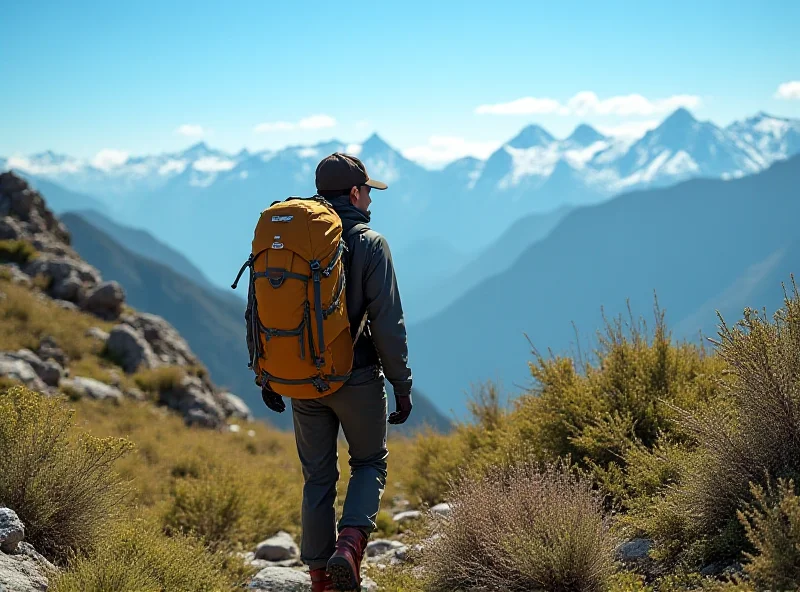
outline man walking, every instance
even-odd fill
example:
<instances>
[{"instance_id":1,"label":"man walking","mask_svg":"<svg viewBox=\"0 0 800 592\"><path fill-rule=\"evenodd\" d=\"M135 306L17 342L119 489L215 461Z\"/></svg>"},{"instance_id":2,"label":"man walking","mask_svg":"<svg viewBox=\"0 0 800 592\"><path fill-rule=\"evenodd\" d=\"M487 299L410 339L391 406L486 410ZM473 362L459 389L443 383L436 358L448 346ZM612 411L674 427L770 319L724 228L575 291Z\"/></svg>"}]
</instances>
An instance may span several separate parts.
<instances>
[{"instance_id":1,"label":"man walking","mask_svg":"<svg viewBox=\"0 0 800 592\"><path fill-rule=\"evenodd\" d=\"M329 201L341 219L347 248L345 293L351 330L355 336L363 320L367 320L354 347L353 371L344 386L332 394L314 399L291 399L297 448L305 480L302 507L301 559L309 566L313 592L361 589L360 567L369 535L376 527L375 523L387 476L387 423L400 424L406 421L412 409L411 388L412 384L403 311L388 243L382 235L369 228L371 189L386 190L387 184L369 178L364 164L357 157L335 152L322 160L316 170L317 193ZM351 474L341 518L337 524L335 513L336 486L339 477L337 439L340 425L349 446ZM261 392L265 402L271 409L281 412L285 407L281 397L268 389ZM392 384L397 409L388 416L384 377Z\"/></svg>"}]
</instances>

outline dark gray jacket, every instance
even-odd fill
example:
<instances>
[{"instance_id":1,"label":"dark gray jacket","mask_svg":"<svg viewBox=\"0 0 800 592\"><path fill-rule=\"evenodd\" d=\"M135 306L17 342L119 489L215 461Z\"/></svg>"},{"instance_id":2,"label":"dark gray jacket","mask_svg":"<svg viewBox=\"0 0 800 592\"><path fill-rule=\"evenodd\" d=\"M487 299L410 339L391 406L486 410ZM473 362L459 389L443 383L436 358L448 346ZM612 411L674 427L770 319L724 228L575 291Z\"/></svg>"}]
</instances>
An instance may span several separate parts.
<instances>
[{"instance_id":1,"label":"dark gray jacket","mask_svg":"<svg viewBox=\"0 0 800 592\"><path fill-rule=\"evenodd\" d=\"M353 371L372 366L382 368L385 377L392 385L396 396L411 393L412 377L408 362L407 338L403 312L390 250L385 237L368 227L370 215L353 206L346 197L329 200L342 220L344 235L349 253L347 257L346 300L351 331L355 334L366 312L368 323L355 346Z\"/></svg>"}]
</instances>

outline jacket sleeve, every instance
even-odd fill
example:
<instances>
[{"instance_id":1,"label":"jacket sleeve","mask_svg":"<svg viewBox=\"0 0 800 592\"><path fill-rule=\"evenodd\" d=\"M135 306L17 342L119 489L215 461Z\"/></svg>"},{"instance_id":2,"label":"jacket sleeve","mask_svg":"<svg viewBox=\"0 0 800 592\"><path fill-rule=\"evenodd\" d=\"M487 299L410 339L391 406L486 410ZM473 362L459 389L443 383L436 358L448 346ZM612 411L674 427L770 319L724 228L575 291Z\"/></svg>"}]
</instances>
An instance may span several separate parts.
<instances>
[{"instance_id":1,"label":"jacket sleeve","mask_svg":"<svg viewBox=\"0 0 800 592\"><path fill-rule=\"evenodd\" d=\"M385 376L392 385L396 395L407 395L411 393L412 380L411 371L408 365L408 356L407 337L403 311L390 250L387 241L382 235L375 233L371 242L364 280L364 292L367 305L367 314L370 324L370 332L381 362Z\"/></svg>"}]
</instances>

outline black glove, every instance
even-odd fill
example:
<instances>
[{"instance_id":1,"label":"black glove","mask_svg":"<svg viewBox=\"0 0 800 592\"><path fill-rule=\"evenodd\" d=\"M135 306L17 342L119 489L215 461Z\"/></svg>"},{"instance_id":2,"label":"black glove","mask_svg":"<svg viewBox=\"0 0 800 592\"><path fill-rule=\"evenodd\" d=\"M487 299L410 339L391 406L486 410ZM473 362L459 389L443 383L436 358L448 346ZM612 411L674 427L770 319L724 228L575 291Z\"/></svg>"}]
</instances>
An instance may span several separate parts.
<instances>
[{"instance_id":1,"label":"black glove","mask_svg":"<svg viewBox=\"0 0 800 592\"><path fill-rule=\"evenodd\" d=\"M286 407L282 397L267 387L262 387L262 399L268 408L278 413L282 413Z\"/></svg>"},{"instance_id":2,"label":"black glove","mask_svg":"<svg viewBox=\"0 0 800 592\"><path fill-rule=\"evenodd\" d=\"M410 393L407 395L399 395L395 394L396 406L396 411L390 414L388 420L389 424L401 424L405 422L409 416L412 410L412 398Z\"/></svg>"}]
</instances>

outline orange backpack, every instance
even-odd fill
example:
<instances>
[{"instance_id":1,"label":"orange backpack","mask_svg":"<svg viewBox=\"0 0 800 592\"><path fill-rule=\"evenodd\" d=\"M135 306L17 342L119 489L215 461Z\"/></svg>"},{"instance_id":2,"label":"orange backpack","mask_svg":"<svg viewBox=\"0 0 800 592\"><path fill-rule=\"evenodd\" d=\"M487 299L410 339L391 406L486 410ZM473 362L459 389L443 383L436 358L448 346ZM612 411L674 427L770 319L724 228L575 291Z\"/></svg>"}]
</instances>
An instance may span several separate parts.
<instances>
[{"instance_id":1,"label":"orange backpack","mask_svg":"<svg viewBox=\"0 0 800 592\"><path fill-rule=\"evenodd\" d=\"M256 384L290 398L307 399L328 395L338 390L350 376L353 362L353 345L363 328L363 322L355 338L351 334L345 299L346 274L344 264L346 247L341 220L328 201L318 195L311 198L290 197L284 201L277 201L262 212L255 229L251 253L231 286L234 290L245 269L250 268L250 278L246 311L247 341L250 358L248 366L254 371Z\"/></svg>"}]
</instances>

